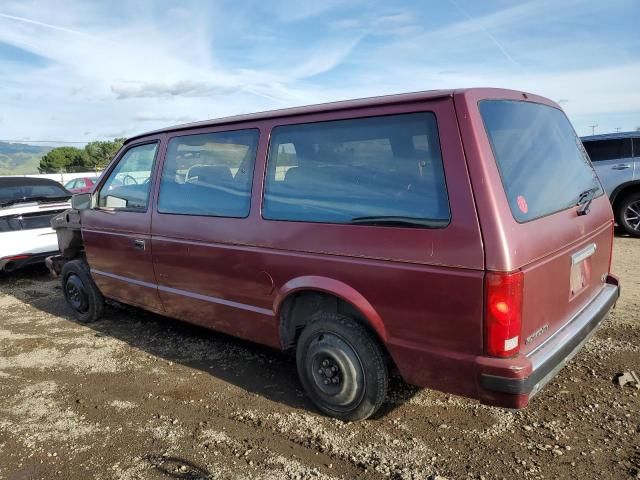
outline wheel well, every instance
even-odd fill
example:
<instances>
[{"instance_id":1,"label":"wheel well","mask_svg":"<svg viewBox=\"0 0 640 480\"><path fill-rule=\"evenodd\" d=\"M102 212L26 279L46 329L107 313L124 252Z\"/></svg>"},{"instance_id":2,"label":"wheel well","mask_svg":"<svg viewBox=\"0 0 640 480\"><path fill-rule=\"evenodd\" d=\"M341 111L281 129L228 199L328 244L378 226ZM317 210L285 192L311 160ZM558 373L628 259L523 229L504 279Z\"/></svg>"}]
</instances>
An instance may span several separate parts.
<instances>
[{"instance_id":1,"label":"wheel well","mask_svg":"<svg viewBox=\"0 0 640 480\"><path fill-rule=\"evenodd\" d=\"M333 294L314 290L302 290L289 295L284 301L280 310L280 339L284 350L295 348L300 333L316 312L328 312L339 313L352 318L366 326L375 336L389 357L385 344L366 318L359 309L347 301Z\"/></svg>"},{"instance_id":2,"label":"wheel well","mask_svg":"<svg viewBox=\"0 0 640 480\"><path fill-rule=\"evenodd\" d=\"M616 193L614 198L612 204L614 211L617 216L617 211L620 204L631 194L640 192L640 183L636 183L634 184L628 185L624 187Z\"/></svg>"}]
</instances>

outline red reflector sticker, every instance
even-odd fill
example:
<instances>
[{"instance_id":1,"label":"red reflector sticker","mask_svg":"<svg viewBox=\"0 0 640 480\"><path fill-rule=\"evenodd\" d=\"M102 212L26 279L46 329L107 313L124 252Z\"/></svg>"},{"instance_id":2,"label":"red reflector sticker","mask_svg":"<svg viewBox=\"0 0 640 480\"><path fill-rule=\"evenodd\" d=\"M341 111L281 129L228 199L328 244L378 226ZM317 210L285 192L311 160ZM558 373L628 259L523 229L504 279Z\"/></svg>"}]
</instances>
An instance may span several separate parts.
<instances>
[{"instance_id":1,"label":"red reflector sticker","mask_svg":"<svg viewBox=\"0 0 640 480\"><path fill-rule=\"evenodd\" d=\"M520 194L517 198L517 203L519 208L521 212L526 214L528 211L528 206L525 198L521 195Z\"/></svg>"}]
</instances>

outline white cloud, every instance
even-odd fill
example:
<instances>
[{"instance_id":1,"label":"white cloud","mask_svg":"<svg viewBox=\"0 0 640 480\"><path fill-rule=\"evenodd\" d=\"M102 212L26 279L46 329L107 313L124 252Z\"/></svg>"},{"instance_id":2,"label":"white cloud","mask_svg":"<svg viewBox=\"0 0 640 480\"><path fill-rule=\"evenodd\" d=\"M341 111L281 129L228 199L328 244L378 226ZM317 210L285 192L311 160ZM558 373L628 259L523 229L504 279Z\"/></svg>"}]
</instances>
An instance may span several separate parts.
<instances>
[{"instance_id":1,"label":"white cloud","mask_svg":"<svg viewBox=\"0 0 640 480\"><path fill-rule=\"evenodd\" d=\"M239 90L240 86L231 86L225 87L217 85L212 85L202 82L196 82L184 80L172 83L138 82L131 81L123 82L118 82L110 86L111 91L116 95L118 99L139 98L156 98L180 96L191 97L206 97L215 95L228 94L233 93Z\"/></svg>"},{"instance_id":2,"label":"white cloud","mask_svg":"<svg viewBox=\"0 0 640 480\"><path fill-rule=\"evenodd\" d=\"M175 116L169 115L165 113L160 113L150 112L144 111L146 112L139 112L134 115L133 119L138 122L156 122L175 123L173 124L192 122L198 119L188 116Z\"/></svg>"},{"instance_id":3,"label":"white cloud","mask_svg":"<svg viewBox=\"0 0 640 480\"><path fill-rule=\"evenodd\" d=\"M186 9L171 10L169 23L164 25L162 19L137 16L133 19L124 18L120 24L100 25L100 12L83 6L83 19L70 14L65 23L58 25L40 19L57 18L51 4L29 1L1 5L7 13L0 14L0 41L46 59L47 65L39 68L23 66L5 71L0 83L5 98L13 95L17 99L8 108L10 115L16 119L13 136L23 137L27 135L79 136L87 124L95 124L94 132L120 132L124 124L128 133L139 131L137 111L141 109L157 110L159 100L172 110L172 114L143 120L155 124L180 117L203 118L287 104L297 95L288 86L296 81L326 72L340 64L358 42L358 37L343 43L332 39L317 42L305 49L292 49L286 64L263 68L234 68L223 65L223 46L217 49L212 39L216 22L197 22ZM26 120L42 109L55 111L62 120L54 125ZM324 11L325 7L298 14L306 18ZM69 2L67 6L57 7L74 11L75 2ZM18 96L30 98L27 106Z\"/></svg>"},{"instance_id":4,"label":"white cloud","mask_svg":"<svg viewBox=\"0 0 640 480\"><path fill-rule=\"evenodd\" d=\"M304 1L294 0L277 0L264 3L266 12L274 13L282 20L288 22L293 22L305 20L325 13L341 4L340 0Z\"/></svg>"},{"instance_id":5,"label":"white cloud","mask_svg":"<svg viewBox=\"0 0 640 480\"><path fill-rule=\"evenodd\" d=\"M220 3L182 4L164 9L155 2L100 3L63 0L54 4L33 0L4 0L0 6L0 42L39 56L43 60L34 64L0 59L0 88L3 98L3 134L14 138L39 137L78 140L89 130L97 137L122 136L173 123L325 101L436 88L495 86L526 90L566 101L563 105L573 117L600 112L640 112L637 83L640 60L630 52L623 63L591 61L592 67L565 64L579 52L608 51L602 38L572 39L570 31L563 39L543 39L521 34L522 26L559 17L575 9L599 8L573 0L559 4L550 0L532 1L471 18L467 10L446 9L448 22L437 22L418 3L412 7L369 4L367 9L357 2L299 2L291 0L239 5Z\"/></svg>"}]
</instances>

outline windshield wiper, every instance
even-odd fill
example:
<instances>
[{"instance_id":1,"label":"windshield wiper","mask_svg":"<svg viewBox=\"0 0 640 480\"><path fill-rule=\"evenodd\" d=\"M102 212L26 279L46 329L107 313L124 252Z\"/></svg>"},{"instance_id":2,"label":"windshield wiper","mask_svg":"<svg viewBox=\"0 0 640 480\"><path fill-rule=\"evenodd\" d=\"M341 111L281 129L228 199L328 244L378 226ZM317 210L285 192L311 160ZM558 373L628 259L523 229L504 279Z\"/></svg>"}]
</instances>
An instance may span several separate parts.
<instances>
[{"instance_id":1,"label":"windshield wiper","mask_svg":"<svg viewBox=\"0 0 640 480\"><path fill-rule=\"evenodd\" d=\"M593 187L582 192L578 197L576 205L579 206L577 213L578 216L582 216L589 213L591 204L595 195L599 191L599 187Z\"/></svg>"},{"instance_id":2,"label":"windshield wiper","mask_svg":"<svg viewBox=\"0 0 640 480\"><path fill-rule=\"evenodd\" d=\"M364 216L353 218L348 222L351 224L362 225L385 226L398 226L426 228L440 228L446 226L449 220L428 219L408 217L398 216Z\"/></svg>"},{"instance_id":3,"label":"windshield wiper","mask_svg":"<svg viewBox=\"0 0 640 480\"><path fill-rule=\"evenodd\" d=\"M0 203L0 207L10 206L18 203L35 202L47 202L64 201L68 200L71 196L58 196L54 197L48 196L36 196L32 197L24 197L12 199L4 202Z\"/></svg>"}]
</instances>

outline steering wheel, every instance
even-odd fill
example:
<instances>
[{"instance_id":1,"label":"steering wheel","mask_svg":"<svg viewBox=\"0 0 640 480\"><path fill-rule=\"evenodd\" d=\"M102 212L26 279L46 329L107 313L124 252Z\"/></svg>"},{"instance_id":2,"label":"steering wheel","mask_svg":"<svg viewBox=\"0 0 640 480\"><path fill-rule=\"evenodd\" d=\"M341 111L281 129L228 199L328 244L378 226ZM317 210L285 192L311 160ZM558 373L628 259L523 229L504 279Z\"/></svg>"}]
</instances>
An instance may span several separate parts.
<instances>
[{"instance_id":1,"label":"steering wheel","mask_svg":"<svg viewBox=\"0 0 640 480\"><path fill-rule=\"evenodd\" d=\"M128 174L124 176L122 181L123 183L123 185L136 185L138 184L137 180L133 177L130 175Z\"/></svg>"}]
</instances>

